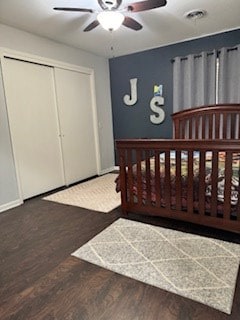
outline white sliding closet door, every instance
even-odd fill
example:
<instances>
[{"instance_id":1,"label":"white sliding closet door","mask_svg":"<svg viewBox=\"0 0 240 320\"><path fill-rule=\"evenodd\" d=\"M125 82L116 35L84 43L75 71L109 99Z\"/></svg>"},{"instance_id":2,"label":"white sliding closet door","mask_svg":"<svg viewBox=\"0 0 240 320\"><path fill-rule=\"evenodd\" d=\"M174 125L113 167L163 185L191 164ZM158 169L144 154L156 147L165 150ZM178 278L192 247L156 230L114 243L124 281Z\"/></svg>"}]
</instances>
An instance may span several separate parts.
<instances>
[{"instance_id":1,"label":"white sliding closet door","mask_svg":"<svg viewBox=\"0 0 240 320\"><path fill-rule=\"evenodd\" d=\"M7 58L3 58L4 81L11 134L22 194L23 200L64 185L64 180L62 162L61 147L59 134L56 102L54 80L54 73L53 68L46 66L21 61Z\"/></svg>"},{"instance_id":2,"label":"white sliding closet door","mask_svg":"<svg viewBox=\"0 0 240 320\"><path fill-rule=\"evenodd\" d=\"M90 75L74 71L57 68L55 68L55 76L57 95L59 118L62 141L63 158L64 162L65 180L67 185L84 179L97 174L97 159L96 144L94 132L94 119L92 95Z\"/></svg>"}]
</instances>

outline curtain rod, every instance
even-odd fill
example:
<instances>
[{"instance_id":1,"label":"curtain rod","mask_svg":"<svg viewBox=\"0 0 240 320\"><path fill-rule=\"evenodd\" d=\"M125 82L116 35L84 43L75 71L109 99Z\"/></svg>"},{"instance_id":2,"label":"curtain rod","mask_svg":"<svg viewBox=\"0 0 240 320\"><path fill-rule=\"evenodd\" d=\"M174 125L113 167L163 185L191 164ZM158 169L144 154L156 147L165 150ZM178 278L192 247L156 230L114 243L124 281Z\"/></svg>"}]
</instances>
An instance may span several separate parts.
<instances>
[{"instance_id":1,"label":"curtain rod","mask_svg":"<svg viewBox=\"0 0 240 320\"><path fill-rule=\"evenodd\" d=\"M194 54L194 59L197 58L203 57L202 56L202 54L196 54L195 56ZM181 57L180 61L181 59L181 61L186 60L188 59L187 55L186 57ZM215 52L211 52L207 53L207 56L213 55L214 53ZM172 64L174 61L175 63L175 58L171 59Z\"/></svg>"},{"instance_id":2,"label":"curtain rod","mask_svg":"<svg viewBox=\"0 0 240 320\"><path fill-rule=\"evenodd\" d=\"M227 52L232 51L238 50L238 45L237 47L229 48L228 47ZM197 58L203 57L202 56L202 54L196 54L195 56L194 54L194 59ZM187 55L186 57L183 57L179 60L183 61L188 59ZM214 53L215 52L211 52L207 53L207 56L213 55ZM218 56L221 52L221 50L218 50L216 52ZM174 61L175 63L175 58L171 59L172 64Z\"/></svg>"}]
</instances>

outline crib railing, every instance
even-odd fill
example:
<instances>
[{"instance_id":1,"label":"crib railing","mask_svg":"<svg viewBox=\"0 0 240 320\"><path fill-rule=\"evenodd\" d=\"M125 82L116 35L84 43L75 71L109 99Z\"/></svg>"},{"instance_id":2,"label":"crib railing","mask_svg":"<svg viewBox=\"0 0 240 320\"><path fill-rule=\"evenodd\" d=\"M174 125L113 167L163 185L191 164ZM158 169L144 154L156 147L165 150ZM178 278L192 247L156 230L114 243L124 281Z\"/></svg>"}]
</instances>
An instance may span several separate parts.
<instances>
[{"instance_id":1,"label":"crib railing","mask_svg":"<svg viewBox=\"0 0 240 320\"><path fill-rule=\"evenodd\" d=\"M173 114L172 117L174 125L174 137L178 139L236 139L240 139L240 104L234 104L220 105L221 104L213 106L204 106L196 108L184 110Z\"/></svg>"},{"instance_id":2,"label":"crib railing","mask_svg":"<svg viewBox=\"0 0 240 320\"><path fill-rule=\"evenodd\" d=\"M123 213L135 212L173 218L232 231L240 233L240 202L238 194L240 189L238 184L240 173L240 143L236 140L188 140L184 140L134 139L128 140L116 140L119 159L122 209ZM235 190L233 195L233 174L235 181ZM224 178L219 176L220 171L225 173ZM220 161L223 156L225 160L224 164ZM221 189L219 194L219 183L221 183Z\"/></svg>"}]
</instances>

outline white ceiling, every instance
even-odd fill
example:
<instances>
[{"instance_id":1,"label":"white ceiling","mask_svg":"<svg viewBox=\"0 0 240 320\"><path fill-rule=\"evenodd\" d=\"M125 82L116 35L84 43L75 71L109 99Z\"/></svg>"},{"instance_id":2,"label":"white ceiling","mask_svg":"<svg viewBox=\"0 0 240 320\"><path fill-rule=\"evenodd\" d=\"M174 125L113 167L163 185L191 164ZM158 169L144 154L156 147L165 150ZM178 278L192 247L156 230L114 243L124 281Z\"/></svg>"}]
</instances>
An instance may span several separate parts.
<instances>
[{"instance_id":1,"label":"white ceiling","mask_svg":"<svg viewBox=\"0 0 240 320\"><path fill-rule=\"evenodd\" d=\"M143 29L139 31L134 31L123 26L118 30L111 33L105 30L100 26L89 32L83 32L83 30L91 21L95 20L97 13L65 12L54 11L52 7L72 7L91 8L100 11L101 10L96 0L0 0L0 22L7 25L72 46L103 56L108 57L118 56L140 51L182 41L188 39L196 38L229 30L240 28L240 0L167 0L167 6L147 11L136 13L127 13L127 15L135 19L143 25ZM193 21L185 19L185 13L195 9L203 9L207 11L207 17ZM132 2L140 2L137 0L123 0L121 8Z\"/></svg>"}]
</instances>

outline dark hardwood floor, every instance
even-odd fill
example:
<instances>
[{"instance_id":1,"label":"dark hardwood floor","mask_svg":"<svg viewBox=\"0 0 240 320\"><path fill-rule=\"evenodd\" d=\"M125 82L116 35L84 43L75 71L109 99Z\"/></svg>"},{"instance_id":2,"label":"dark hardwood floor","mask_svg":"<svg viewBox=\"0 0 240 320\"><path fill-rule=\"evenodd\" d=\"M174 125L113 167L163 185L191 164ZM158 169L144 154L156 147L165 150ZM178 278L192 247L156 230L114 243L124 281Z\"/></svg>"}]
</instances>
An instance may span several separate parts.
<instances>
[{"instance_id":1,"label":"dark hardwood floor","mask_svg":"<svg viewBox=\"0 0 240 320\"><path fill-rule=\"evenodd\" d=\"M71 253L109 225L120 216L120 208L116 209L110 214L97 213L75 207L67 206L43 200L39 197L27 201L21 206L0 214L0 320L14 319L19 320L49 319L104 320L222 320L226 319L233 320L240 320L240 277L239 275L231 316L227 315L204 305L117 274L70 256ZM146 217L131 214L129 218L149 223L210 236L229 241L240 243L239 235L209 229L164 219Z\"/></svg>"}]
</instances>

